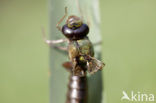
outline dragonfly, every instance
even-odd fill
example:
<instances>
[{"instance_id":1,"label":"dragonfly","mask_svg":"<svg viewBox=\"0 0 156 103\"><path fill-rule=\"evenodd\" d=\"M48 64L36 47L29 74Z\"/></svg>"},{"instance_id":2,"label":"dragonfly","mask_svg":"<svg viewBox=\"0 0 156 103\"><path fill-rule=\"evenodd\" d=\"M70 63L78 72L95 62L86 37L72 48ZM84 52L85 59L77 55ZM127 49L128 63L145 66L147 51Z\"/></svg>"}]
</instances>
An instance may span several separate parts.
<instances>
[{"instance_id":1,"label":"dragonfly","mask_svg":"<svg viewBox=\"0 0 156 103\"><path fill-rule=\"evenodd\" d=\"M102 61L99 60L94 57L94 50L93 45L88 36L89 30L89 26L85 23L83 21L80 17L73 15L68 16L68 17L65 24L62 26L60 26L61 22L66 18L67 14L67 7L65 7L65 12L64 16L60 19L56 26L59 31L66 37L65 39L53 40L48 40L45 35L45 33L43 30L43 36L45 43L46 43L50 46L54 47L60 50L68 52L68 57L69 55L70 62L68 62L64 63L64 67L65 67L71 72L73 76L77 76L82 77L86 76L86 70L89 74L93 74L102 69L105 65ZM63 47L57 46L57 44L62 43L63 43L67 41L68 45L67 47Z\"/></svg>"}]
</instances>

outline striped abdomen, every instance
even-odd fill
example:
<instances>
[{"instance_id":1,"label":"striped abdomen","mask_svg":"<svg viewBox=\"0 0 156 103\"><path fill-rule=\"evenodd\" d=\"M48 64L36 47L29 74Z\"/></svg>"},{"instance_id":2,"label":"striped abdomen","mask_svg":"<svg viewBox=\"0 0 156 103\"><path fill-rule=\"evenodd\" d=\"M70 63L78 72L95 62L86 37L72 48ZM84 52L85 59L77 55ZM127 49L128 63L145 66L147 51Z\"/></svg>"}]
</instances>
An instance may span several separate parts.
<instances>
[{"instance_id":1,"label":"striped abdomen","mask_svg":"<svg viewBox=\"0 0 156 103\"><path fill-rule=\"evenodd\" d=\"M84 77L74 76L70 75L69 80L68 88L67 97L66 103L87 103L87 78L85 75Z\"/></svg>"}]
</instances>

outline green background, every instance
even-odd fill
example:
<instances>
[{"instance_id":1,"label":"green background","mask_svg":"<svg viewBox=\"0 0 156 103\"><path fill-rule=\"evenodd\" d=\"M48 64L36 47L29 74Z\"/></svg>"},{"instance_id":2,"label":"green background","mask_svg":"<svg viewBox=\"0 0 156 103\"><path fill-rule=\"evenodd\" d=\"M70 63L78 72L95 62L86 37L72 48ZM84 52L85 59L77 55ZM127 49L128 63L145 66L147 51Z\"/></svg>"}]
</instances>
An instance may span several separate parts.
<instances>
[{"instance_id":1,"label":"green background","mask_svg":"<svg viewBox=\"0 0 156 103\"><path fill-rule=\"evenodd\" d=\"M103 46L103 60L107 63L105 70L103 70L104 76L104 91L105 99L106 103L119 103L121 102L120 98L122 97L122 91L124 90L130 95L131 91L150 94L151 93L156 95L156 74L155 76L156 70L156 39L155 41L156 35L156 1L152 0L105 0L103 1L101 0L101 4L102 24L101 28L103 28L102 34L104 43ZM127 102L126 100L123 102Z\"/></svg>"},{"instance_id":2,"label":"green background","mask_svg":"<svg viewBox=\"0 0 156 103\"><path fill-rule=\"evenodd\" d=\"M48 76L48 47L43 42L41 32L41 28L42 26L46 28L47 28L48 23L47 22L48 18L48 14L47 1L43 0L0 0L0 103L48 103L49 99Z\"/></svg>"},{"instance_id":3,"label":"green background","mask_svg":"<svg viewBox=\"0 0 156 103\"><path fill-rule=\"evenodd\" d=\"M156 80L155 82L156 74L155 76L156 70L155 71L156 63L156 46L155 48L156 43L155 39L156 29L156 0L100 0L101 22L101 27L103 44L102 47L102 60L106 63L106 67L102 70L103 76L103 92L102 96L105 103L121 103L122 91L126 91L129 95L131 91L151 94L149 93L156 94ZM48 2L44 0L2 0L0 2L0 71L0 103L49 103L49 72L48 47L43 42L41 32L41 27L45 27L45 30L48 31ZM64 97L59 96L58 100ZM125 99L124 103L129 103ZM63 76L67 74L61 74Z\"/></svg>"}]
</instances>

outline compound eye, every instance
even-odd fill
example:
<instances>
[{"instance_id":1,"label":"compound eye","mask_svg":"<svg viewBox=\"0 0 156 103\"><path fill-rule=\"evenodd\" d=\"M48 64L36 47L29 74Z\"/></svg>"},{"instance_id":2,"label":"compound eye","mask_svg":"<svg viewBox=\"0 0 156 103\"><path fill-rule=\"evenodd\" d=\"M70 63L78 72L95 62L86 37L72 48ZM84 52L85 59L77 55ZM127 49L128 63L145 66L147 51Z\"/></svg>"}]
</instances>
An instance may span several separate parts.
<instances>
[{"instance_id":1,"label":"compound eye","mask_svg":"<svg viewBox=\"0 0 156 103\"><path fill-rule=\"evenodd\" d=\"M68 39L71 39L71 40L78 40L85 37L88 34L89 30L88 26L86 24L83 24L80 27L77 27L76 29L70 28L68 27L68 24L66 24L62 27L62 32ZM75 28L75 27L74 27ZM83 59L83 58L82 58Z\"/></svg>"}]
</instances>

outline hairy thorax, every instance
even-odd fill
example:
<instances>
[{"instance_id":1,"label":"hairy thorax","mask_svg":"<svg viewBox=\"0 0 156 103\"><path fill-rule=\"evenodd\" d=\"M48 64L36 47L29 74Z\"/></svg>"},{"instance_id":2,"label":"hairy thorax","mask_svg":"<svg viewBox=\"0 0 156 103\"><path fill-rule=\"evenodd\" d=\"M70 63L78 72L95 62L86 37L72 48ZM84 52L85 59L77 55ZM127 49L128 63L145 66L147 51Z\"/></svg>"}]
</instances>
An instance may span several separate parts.
<instances>
[{"instance_id":1,"label":"hairy thorax","mask_svg":"<svg viewBox=\"0 0 156 103\"><path fill-rule=\"evenodd\" d=\"M89 39L87 38L89 37L86 37L80 40L72 41L71 41L68 46L69 56L69 57L72 62L74 58L78 58L79 60L83 62L83 59L81 55L88 55L93 56L94 54L93 46Z\"/></svg>"}]
</instances>

